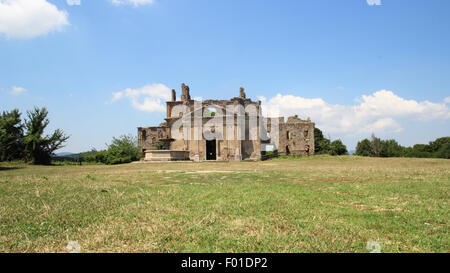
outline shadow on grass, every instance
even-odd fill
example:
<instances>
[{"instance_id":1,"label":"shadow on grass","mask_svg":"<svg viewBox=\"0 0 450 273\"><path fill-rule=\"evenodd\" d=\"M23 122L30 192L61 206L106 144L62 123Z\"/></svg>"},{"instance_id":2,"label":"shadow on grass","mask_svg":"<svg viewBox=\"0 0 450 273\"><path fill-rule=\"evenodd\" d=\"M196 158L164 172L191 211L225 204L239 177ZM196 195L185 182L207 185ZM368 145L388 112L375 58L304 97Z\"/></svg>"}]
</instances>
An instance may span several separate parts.
<instances>
[{"instance_id":1,"label":"shadow on grass","mask_svg":"<svg viewBox=\"0 0 450 273\"><path fill-rule=\"evenodd\" d=\"M10 166L0 166L0 171L5 171L12 170L21 169L24 167Z\"/></svg>"}]
</instances>

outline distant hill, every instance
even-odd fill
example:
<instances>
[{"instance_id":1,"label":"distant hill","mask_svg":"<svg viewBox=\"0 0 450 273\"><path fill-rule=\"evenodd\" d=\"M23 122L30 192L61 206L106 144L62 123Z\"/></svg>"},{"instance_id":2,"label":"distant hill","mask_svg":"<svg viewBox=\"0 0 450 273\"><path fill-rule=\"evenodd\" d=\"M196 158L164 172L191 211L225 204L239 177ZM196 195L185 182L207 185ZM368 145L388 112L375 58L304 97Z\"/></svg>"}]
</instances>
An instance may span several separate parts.
<instances>
[{"instance_id":1,"label":"distant hill","mask_svg":"<svg viewBox=\"0 0 450 273\"><path fill-rule=\"evenodd\" d=\"M56 153L55 156L58 157L67 156L72 155L75 153L67 152L63 152L59 153Z\"/></svg>"},{"instance_id":2,"label":"distant hill","mask_svg":"<svg viewBox=\"0 0 450 273\"><path fill-rule=\"evenodd\" d=\"M56 153L52 158L53 161L60 161L58 162L65 161L77 162L81 159L80 158L82 159L84 155L89 154L96 153L92 151L88 151L90 152L77 153L73 153L67 152Z\"/></svg>"},{"instance_id":3,"label":"distant hill","mask_svg":"<svg viewBox=\"0 0 450 273\"><path fill-rule=\"evenodd\" d=\"M51 157L53 161L58 161L60 162L65 161L69 161L74 162L79 160L80 156L79 152L78 154L66 152L61 152L63 153L58 153Z\"/></svg>"}]
</instances>

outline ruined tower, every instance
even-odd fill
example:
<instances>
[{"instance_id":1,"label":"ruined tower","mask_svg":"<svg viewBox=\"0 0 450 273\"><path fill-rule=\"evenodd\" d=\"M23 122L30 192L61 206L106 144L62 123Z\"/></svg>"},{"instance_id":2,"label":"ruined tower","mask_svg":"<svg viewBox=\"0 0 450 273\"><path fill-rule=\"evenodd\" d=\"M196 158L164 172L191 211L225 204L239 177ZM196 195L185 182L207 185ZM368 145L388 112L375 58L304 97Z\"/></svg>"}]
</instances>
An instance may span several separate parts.
<instances>
[{"instance_id":1,"label":"ruined tower","mask_svg":"<svg viewBox=\"0 0 450 273\"><path fill-rule=\"evenodd\" d=\"M243 90L246 90L242 87L240 87L240 98L244 98L245 100L246 96L245 91Z\"/></svg>"},{"instance_id":2,"label":"ruined tower","mask_svg":"<svg viewBox=\"0 0 450 273\"><path fill-rule=\"evenodd\" d=\"M189 86L188 86L183 83L182 84L182 91L181 100L183 101L187 101L191 100L190 94L189 91Z\"/></svg>"},{"instance_id":3,"label":"ruined tower","mask_svg":"<svg viewBox=\"0 0 450 273\"><path fill-rule=\"evenodd\" d=\"M176 100L176 93L175 89L172 89L171 94L172 101L171 99L171 101L175 102Z\"/></svg>"}]
</instances>

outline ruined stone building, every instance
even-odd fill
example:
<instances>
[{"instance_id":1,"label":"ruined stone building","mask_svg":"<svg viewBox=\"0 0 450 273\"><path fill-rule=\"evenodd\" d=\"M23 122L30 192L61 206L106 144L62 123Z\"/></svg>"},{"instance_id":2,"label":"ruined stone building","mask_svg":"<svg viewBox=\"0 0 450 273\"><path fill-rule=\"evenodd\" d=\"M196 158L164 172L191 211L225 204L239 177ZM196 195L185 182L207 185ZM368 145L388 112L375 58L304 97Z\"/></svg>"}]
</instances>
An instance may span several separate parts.
<instances>
[{"instance_id":1,"label":"ruined stone building","mask_svg":"<svg viewBox=\"0 0 450 273\"><path fill-rule=\"evenodd\" d=\"M289 117L286 122L284 117L270 118L263 117L260 101L255 102L248 98L241 87L239 96L228 100L209 100L199 101L191 99L189 87L182 83L182 90L181 99L177 100L175 90L172 90L172 100L167 102L167 115L164 122L158 126L138 128L138 144L140 149L145 155L144 160L149 161L191 160L199 161L210 160L230 161L253 160L260 160L267 150L277 150L278 154L309 155L314 154L314 123L309 120L303 120L295 116Z\"/></svg>"}]
</instances>

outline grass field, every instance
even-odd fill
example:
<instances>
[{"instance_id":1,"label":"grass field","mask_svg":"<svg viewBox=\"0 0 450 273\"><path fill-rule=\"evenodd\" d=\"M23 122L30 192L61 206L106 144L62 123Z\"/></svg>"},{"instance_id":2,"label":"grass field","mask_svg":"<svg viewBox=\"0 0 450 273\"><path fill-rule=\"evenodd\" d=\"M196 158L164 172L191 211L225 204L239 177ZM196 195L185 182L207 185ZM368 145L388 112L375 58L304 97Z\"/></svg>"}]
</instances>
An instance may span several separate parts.
<instances>
[{"instance_id":1,"label":"grass field","mask_svg":"<svg viewBox=\"0 0 450 273\"><path fill-rule=\"evenodd\" d=\"M293 159L275 159L263 162L197 163L178 163L130 164L115 166L29 166L0 164L0 252L67 252L68 241L78 241L82 252L368 252L365 245L370 241L378 241L382 252L450 252L449 219L450 160L438 159L376 158L318 156Z\"/></svg>"}]
</instances>

